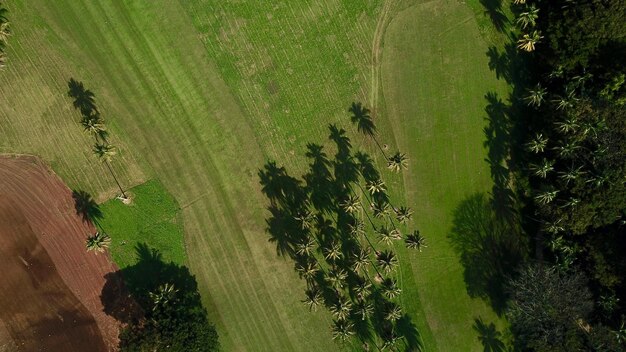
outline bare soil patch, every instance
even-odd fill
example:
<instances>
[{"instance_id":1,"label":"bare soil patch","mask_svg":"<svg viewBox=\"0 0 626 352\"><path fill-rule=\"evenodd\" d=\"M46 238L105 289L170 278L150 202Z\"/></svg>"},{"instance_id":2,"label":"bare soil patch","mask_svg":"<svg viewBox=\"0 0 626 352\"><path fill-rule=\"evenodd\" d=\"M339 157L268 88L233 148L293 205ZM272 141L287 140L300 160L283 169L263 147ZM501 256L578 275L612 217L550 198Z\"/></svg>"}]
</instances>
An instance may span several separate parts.
<instances>
[{"instance_id":1,"label":"bare soil patch","mask_svg":"<svg viewBox=\"0 0 626 352\"><path fill-rule=\"evenodd\" d=\"M100 295L105 282L105 275L118 270L107 255L87 253L85 249L85 240L88 234L95 232L93 226L85 222L76 214L70 189L38 158L27 156L0 156L0 267L5 278L0 283L0 319L20 351L116 351L119 325L114 318L104 314Z\"/></svg>"}]
</instances>

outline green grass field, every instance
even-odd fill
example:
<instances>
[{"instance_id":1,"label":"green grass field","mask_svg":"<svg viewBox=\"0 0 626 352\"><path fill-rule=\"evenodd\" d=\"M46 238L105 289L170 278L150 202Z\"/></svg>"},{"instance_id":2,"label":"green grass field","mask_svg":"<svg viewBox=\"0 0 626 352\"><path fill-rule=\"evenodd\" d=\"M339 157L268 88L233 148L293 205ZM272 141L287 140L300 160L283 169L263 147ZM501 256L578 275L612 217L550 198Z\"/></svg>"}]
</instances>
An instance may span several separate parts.
<instances>
[{"instance_id":1,"label":"green grass field","mask_svg":"<svg viewBox=\"0 0 626 352\"><path fill-rule=\"evenodd\" d=\"M174 198L165 190L161 183L154 179L129 190L133 200L131 205L126 205L116 199L109 200L100 206L104 217L99 223L101 227L111 238L111 255L117 265L122 269L136 263L136 245L144 243L160 251L164 262L173 262L180 265L187 265L187 260L184 245L184 232L179 214L180 209Z\"/></svg>"},{"instance_id":2,"label":"green grass field","mask_svg":"<svg viewBox=\"0 0 626 352\"><path fill-rule=\"evenodd\" d=\"M349 129L346 109L352 101L377 99L375 117L385 143L399 147L411 156L411 170L402 177L388 179L400 189L395 196L406 199L416 211L416 221L431 244L422 255L411 255L400 249L402 266L403 303L415 320L428 351L477 350L481 348L471 327L474 316L495 319L483 302L467 298L459 264L446 239L452 210L470 191L488 191L490 183L482 141L484 93L502 88L487 67L486 48L471 10L462 4L439 0L422 4L417 1L333 0L261 2L221 1L73 1L15 0L8 4L14 32L8 51L9 65L0 75L0 151L41 154L71 186L95 193L102 202L115 194L114 182L90 152L90 140L77 123L79 117L66 94L68 80L73 77L92 89L121 155L113 165L125 187L135 186L149 179L157 179L174 198L156 212L162 215L179 208L176 221L158 223L184 229L188 260L225 351L329 351L341 348L330 337L330 317L324 312L310 313L301 302L305 284L297 278L289 261L278 257L264 230L265 204L256 173L268 157L296 170L303 170L305 143L326 141L328 123L339 122ZM107 202L104 210L122 217L123 208ZM355 144L371 149L370 142L354 134ZM113 253L123 262L129 260L124 252ZM180 253L173 251L170 258L181 258ZM114 228L114 215L106 215Z\"/></svg>"},{"instance_id":3,"label":"green grass field","mask_svg":"<svg viewBox=\"0 0 626 352\"><path fill-rule=\"evenodd\" d=\"M502 325L489 306L480 300L467 297L462 274L463 270L447 238L452 226L452 213L462 200L476 192L489 192L492 184L488 165L484 160L486 151L483 147L486 103L484 96L489 90L505 94L508 87L497 81L488 68L486 54L488 46L482 40L470 8L452 1L436 0L409 8L399 13L387 29L382 72L384 101L398 144L412 156L412 169L405 174L404 182L409 203L415 207L418 226L428 237L431 246L412 265L426 318L435 339L435 344L440 351L459 351L482 350L476 342L477 333L472 329L473 318L481 317L486 321Z\"/></svg>"}]
</instances>

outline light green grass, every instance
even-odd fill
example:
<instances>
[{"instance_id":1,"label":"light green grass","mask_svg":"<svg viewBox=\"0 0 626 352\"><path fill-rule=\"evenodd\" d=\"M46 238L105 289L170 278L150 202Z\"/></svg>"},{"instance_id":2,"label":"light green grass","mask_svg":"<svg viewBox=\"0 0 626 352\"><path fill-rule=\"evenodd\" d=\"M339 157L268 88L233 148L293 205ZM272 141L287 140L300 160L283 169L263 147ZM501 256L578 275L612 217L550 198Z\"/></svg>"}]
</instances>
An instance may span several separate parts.
<instances>
[{"instance_id":1,"label":"light green grass","mask_svg":"<svg viewBox=\"0 0 626 352\"><path fill-rule=\"evenodd\" d=\"M174 198L167 192L159 181L152 180L128 190L132 197L132 202L129 206L116 199L109 200L100 206L104 217L100 222L101 228L112 238L111 249L111 256L121 269L136 263L136 253L135 246L144 243L160 252L165 262L173 262L180 265L187 265L187 260L184 245L184 232L180 222L179 213L180 209Z\"/></svg>"},{"instance_id":2,"label":"light green grass","mask_svg":"<svg viewBox=\"0 0 626 352\"><path fill-rule=\"evenodd\" d=\"M413 270L426 318L434 336L436 349L440 351L482 351L476 332L472 329L473 319L480 316L487 322L494 322L501 328L503 324L484 301L468 297L463 276L463 269L447 238L452 226L452 212L464 198L476 192L489 192L492 185L483 144L486 113L484 95L492 90L506 97L507 88L488 68L486 54L488 45L482 40L471 10L453 1L436 0L409 8L398 14L387 29L383 59L383 86L384 102L399 145L411 156L411 169L405 173L404 182L409 203L415 208L417 225L429 241L429 247L413 263Z\"/></svg>"},{"instance_id":3,"label":"light green grass","mask_svg":"<svg viewBox=\"0 0 626 352\"><path fill-rule=\"evenodd\" d=\"M231 1L201 0L190 1L16 0L8 4L13 25L9 67L0 76L0 151L27 152L43 155L73 188L83 188L103 199L115 194L115 186L103 167L89 154L90 140L75 122L80 118L65 95L70 77L83 81L93 91L122 156L113 164L124 186L140 184L147 179L158 179L180 207L180 224L184 229L188 260L225 351L333 351L341 348L330 338L330 316L324 312L310 313L301 302L305 284L296 276L289 261L278 258L264 231L265 200L260 191L257 172L267 158L275 159L292 170L304 170L305 162L301 157L305 143L326 141L328 123L348 124L347 106L354 100L370 100L372 44L382 6L381 0ZM439 245L445 243L443 230L464 186L488 189L480 140L482 94L491 81L478 34L469 11L460 5L441 7L440 24L421 13L403 12L394 20L395 11L415 2L405 0L390 8L390 31L401 22L415 38L398 38L397 44L412 52L391 62L395 33L385 36L383 75L384 102L375 113L384 142L408 152L413 162L409 178L388 177L398 191L393 198L402 201L406 196L419 215L417 222L433 243L423 255L411 255L398 247L404 264L402 268L403 304L415 319L428 350L461 351L477 346L476 336L469 334L472 309L488 313L483 304L466 299L455 255ZM461 82L450 81L452 73L438 66L438 50L457 50L464 45L477 47L456 53L463 56ZM441 125L453 124L454 108L469 114L461 130L436 128L422 136L433 116L439 116ZM428 93L415 99L392 92L395 86L404 91L413 78L425 85L410 89L428 89ZM464 39L432 36L433 30L453 28L450 32ZM455 134L467 134L462 140L473 146L466 153L459 142L449 142ZM354 143L374 151L367 139L355 136ZM413 115L402 114L426 107L430 108ZM446 160L445 168L438 169L438 159ZM448 332L445 322L459 331ZM475 178L475 170L483 170L483 176ZM451 93L444 105L440 98ZM454 319L455 308L463 314ZM461 173L448 176L456 168Z\"/></svg>"}]
</instances>

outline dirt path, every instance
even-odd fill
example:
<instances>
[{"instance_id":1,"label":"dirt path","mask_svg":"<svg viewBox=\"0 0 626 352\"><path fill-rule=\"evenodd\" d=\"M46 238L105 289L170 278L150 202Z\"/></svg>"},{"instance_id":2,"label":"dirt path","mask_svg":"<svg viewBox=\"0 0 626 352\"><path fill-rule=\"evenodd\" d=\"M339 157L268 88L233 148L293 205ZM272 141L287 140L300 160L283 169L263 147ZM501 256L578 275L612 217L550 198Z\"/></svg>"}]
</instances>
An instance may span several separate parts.
<instances>
[{"instance_id":1,"label":"dirt path","mask_svg":"<svg viewBox=\"0 0 626 352\"><path fill-rule=\"evenodd\" d=\"M104 276L117 269L107 255L87 253L84 246L86 235L95 231L93 227L83 222L76 214L71 192L57 176L37 158L26 156L0 156L0 264L5 276L10 274L10 280L0 280L0 316L14 340L19 340L23 351L114 351L117 345L118 323L104 313L100 295L105 282Z\"/></svg>"}]
</instances>

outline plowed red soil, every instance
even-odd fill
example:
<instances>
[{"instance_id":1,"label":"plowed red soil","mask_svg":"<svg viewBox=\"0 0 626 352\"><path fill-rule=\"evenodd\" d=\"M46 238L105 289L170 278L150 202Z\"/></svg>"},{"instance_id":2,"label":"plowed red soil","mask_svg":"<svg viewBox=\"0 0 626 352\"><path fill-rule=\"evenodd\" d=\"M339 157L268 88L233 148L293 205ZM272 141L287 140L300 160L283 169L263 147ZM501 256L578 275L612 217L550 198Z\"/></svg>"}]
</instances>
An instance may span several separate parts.
<instances>
[{"instance_id":1,"label":"plowed red soil","mask_svg":"<svg viewBox=\"0 0 626 352\"><path fill-rule=\"evenodd\" d=\"M71 192L55 174L37 158L26 156L0 156L0 274L0 321L14 342L0 341L0 345L17 345L19 351L86 351L103 352L116 350L119 325L114 318L104 314L100 295L105 282L105 275L118 270L107 254L88 253L85 249L85 241L88 234L96 232L93 226L82 221L76 213Z\"/></svg>"}]
</instances>

